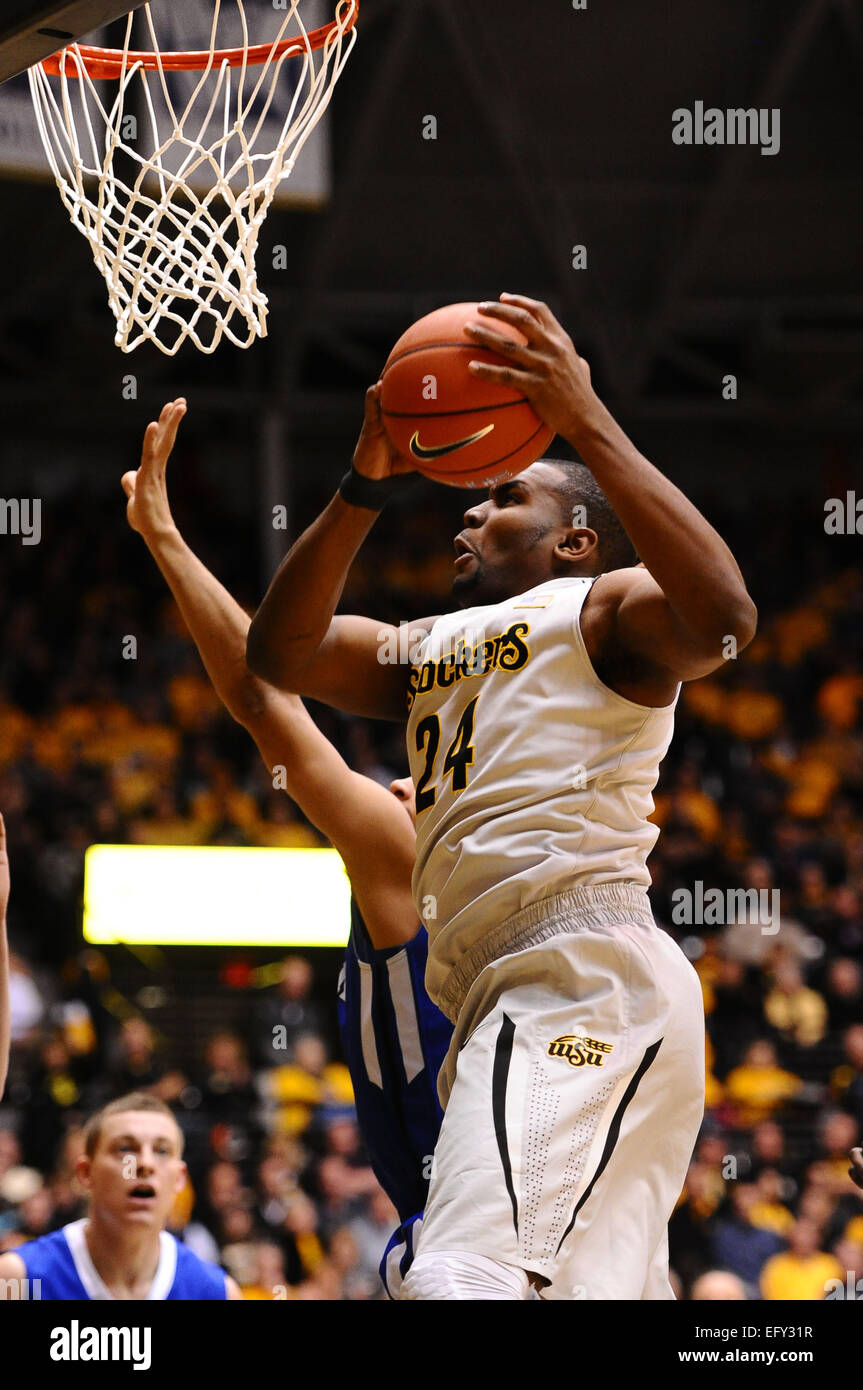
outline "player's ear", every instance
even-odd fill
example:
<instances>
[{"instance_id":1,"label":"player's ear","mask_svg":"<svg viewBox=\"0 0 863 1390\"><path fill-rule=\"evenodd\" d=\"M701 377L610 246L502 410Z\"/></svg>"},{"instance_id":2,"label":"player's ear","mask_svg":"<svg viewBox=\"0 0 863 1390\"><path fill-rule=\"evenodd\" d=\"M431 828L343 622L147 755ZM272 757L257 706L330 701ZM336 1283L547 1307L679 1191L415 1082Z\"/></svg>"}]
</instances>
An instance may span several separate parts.
<instances>
[{"instance_id":1,"label":"player's ear","mask_svg":"<svg viewBox=\"0 0 863 1390\"><path fill-rule=\"evenodd\" d=\"M598 534L590 527L573 527L568 529L564 538L555 545L553 553L556 559L567 565L571 565L582 562L594 555L598 546Z\"/></svg>"},{"instance_id":2,"label":"player's ear","mask_svg":"<svg viewBox=\"0 0 863 1390\"><path fill-rule=\"evenodd\" d=\"M81 1154L76 1161L75 1168L75 1176L79 1184L84 1190L89 1192L92 1185L91 1176L92 1160L87 1154Z\"/></svg>"},{"instance_id":3,"label":"player's ear","mask_svg":"<svg viewBox=\"0 0 863 1390\"><path fill-rule=\"evenodd\" d=\"M175 1186L175 1195L179 1194L185 1186L187 1181L188 1171L186 1161L180 1160L178 1170L178 1174Z\"/></svg>"}]
</instances>

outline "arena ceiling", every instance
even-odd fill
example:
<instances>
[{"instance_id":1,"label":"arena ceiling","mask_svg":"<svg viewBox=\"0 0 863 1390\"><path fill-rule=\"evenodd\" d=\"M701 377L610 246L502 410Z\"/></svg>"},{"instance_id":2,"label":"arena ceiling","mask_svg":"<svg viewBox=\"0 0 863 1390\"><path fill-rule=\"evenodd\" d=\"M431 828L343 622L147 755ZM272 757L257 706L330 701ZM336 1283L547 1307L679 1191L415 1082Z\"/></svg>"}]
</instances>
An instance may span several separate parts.
<instances>
[{"instance_id":1,"label":"arena ceiling","mask_svg":"<svg viewBox=\"0 0 863 1390\"><path fill-rule=\"evenodd\" d=\"M273 211L265 226L260 253L261 277L271 300L270 337L245 353L228 347L205 359L188 347L172 360L147 347L126 358L115 351L103 285L83 240L70 229L53 184L4 181L0 260L0 402L5 420L47 429L76 427L97 409L104 429L124 423L119 378L133 370L154 400L192 386L218 410L249 409L276 400L298 423L356 418L357 392L378 371L389 345L416 315L444 302L517 290L548 299L591 361L602 392L627 422L729 422L720 380L729 371L739 378L736 422L853 433L863 421L863 184L860 155L863 103L863 9L857 0L724 0L711 3L589 0L582 10L563 0L362 0L360 40L333 99L334 193L323 211ZM671 113L700 101L707 107L780 110L781 149L674 144ZM270 268L275 243L288 249L289 269ZM573 269L573 246L586 247L587 269ZM437 139L421 138L426 115L437 118Z\"/></svg>"}]
</instances>

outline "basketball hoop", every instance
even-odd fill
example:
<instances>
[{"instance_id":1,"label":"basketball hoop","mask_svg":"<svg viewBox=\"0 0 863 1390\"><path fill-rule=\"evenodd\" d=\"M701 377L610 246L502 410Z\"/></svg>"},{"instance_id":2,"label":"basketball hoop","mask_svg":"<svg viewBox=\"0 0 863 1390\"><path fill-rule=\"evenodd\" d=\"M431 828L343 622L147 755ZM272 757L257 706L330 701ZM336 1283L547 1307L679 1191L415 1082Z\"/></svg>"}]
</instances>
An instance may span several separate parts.
<instances>
[{"instance_id":1,"label":"basketball hoop","mask_svg":"<svg viewBox=\"0 0 863 1390\"><path fill-rule=\"evenodd\" d=\"M286 13L272 42L249 46L243 0L234 0L243 44L229 48L216 48L222 0L214 0L209 49L198 52L160 52L149 4L142 7L152 45L150 53L131 50L133 15L128 16L124 47L116 50L73 44L28 71L30 87L40 134L64 204L73 223L87 239L108 289L109 303L117 323L115 344L128 353L147 340L171 356L188 337L201 352L213 353L223 335L240 348L266 335L267 299L256 283L255 256L260 229L280 182L290 175L298 154L325 110L355 41L358 0L337 0L333 22L307 32L299 14L299 0L285 0ZM281 74L297 77L284 122L274 130L266 125ZM138 150L127 134L136 127L135 92L143 96L142 114L152 152ZM166 73L200 73L186 101L178 101ZM284 35L290 20L296 19L300 33ZM115 93L103 91L106 80L117 83Z\"/></svg>"}]
</instances>

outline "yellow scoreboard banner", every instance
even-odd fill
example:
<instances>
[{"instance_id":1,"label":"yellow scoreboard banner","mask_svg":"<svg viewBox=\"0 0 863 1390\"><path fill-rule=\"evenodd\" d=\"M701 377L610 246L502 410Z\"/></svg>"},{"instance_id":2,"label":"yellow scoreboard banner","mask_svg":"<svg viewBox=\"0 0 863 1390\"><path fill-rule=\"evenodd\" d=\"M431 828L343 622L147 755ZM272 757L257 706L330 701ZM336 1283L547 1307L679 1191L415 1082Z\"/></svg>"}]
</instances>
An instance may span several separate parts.
<instances>
[{"instance_id":1,"label":"yellow scoreboard banner","mask_svg":"<svg viewBox=\"0 0 863 1390\"><path fill-rule=\"evenodd\" d=\"M292 947L345 946L350 930L350 885L340 856L334 849L156 846L95 844L88 848L85 858L83 935L92 944L288 946Z\"/></svg>"}]
</instances>

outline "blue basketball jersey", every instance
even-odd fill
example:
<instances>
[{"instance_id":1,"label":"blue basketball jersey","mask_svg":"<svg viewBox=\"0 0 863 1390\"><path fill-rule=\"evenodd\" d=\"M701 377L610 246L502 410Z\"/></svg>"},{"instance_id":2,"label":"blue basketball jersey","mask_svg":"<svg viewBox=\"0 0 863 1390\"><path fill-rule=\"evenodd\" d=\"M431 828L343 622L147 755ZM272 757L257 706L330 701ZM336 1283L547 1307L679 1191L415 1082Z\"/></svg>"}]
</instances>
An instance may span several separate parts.
<instances>
[{"instance_id":1,"label":"blue basketball jersey","mask_svg":"<svg viewBox=\"0 0 863 1390\"><path fill-rule=\"evenodd\" d=\"M94 1267L84 1235L85 1218L18 1247L14 1251L24 1262L29 1286L26 1292L30 1300L100 1301L114 1299ZM160 1236L160 1256L147 1301L166 1300L208 1301L227 1299L226 1278L223 1270L202 1260L168 1233L163 1231Z\"/></svg>"},{"instance_id":2,"label":"blue basketball jersey","mask_svg":"<svg viewBox=\"0 0 863 1390\"><path fill-rule=\"evenodd\" d=\"M426 930L420 925L415 937L404 946L374 950L357 906L351 901L351 931L339 988L339 1018L344 1052L352 1078L359 1126L376 1176L405 1222L424 1207L431 1171L431 1161L443 1117L436 1088L437 1076L452 1035L452 1026L427 996L424 983L428 946Z\"/></svg>"}]
</instances>

